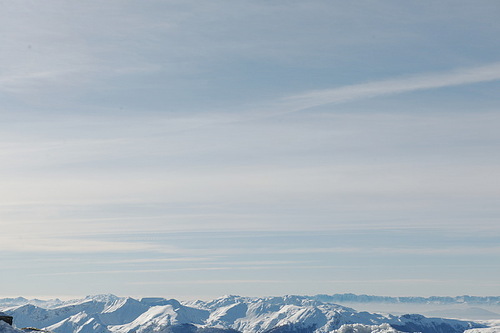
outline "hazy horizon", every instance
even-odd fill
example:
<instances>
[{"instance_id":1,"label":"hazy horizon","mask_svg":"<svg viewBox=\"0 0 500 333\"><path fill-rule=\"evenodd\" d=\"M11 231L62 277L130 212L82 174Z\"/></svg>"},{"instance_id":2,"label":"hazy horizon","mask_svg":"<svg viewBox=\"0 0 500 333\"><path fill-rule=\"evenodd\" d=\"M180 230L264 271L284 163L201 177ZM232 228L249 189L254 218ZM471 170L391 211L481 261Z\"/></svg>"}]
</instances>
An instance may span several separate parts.
<instances>
[{"instance_id":1,"label":"hazy horizon","mask_svg":"<svg viewBox=\"0 0 500 333\"><path fill-rule=\"evenodd\" d=\"M326 304L334 304L344 306L359 312L367 311L371 313L378 313L395 315L418 314L428 317L467 320L472 320L490 326L497 326L500 321L500 304L498 300L500 296L492 296L467 302L434 299L427 302L420 300L382 300L368 299L364 295L340 294L328 301L311 295L270 295L262 297L273 299L272 304L276 303L276 299L286 296L315 299ZM76 304L80 304L84 300L112 301L107 304L115 304L115 309L127 304L118 300L114 302L114 296L122 299L131 297L130 295L117 295L105 294L103 295L88 295L84 297L73 297L65 299L59 299L47 297L28 300L32 304L45 309L59 309ZM200 307L199 301L204 302L215 303L212 301L225 299L222 305L227 304L228 299L235 298L233 302L240 303L240 296L251 302L249 299L256 301L258 297L239 295L226 295L212 299L186 298L188 299L178 298L176 300L187 306ZM16 303L16 298L10 299L0 298L0 310L5 309L13 310L27 303ZM149 295L149 297L132 297L140 302L145 298L163 298L156 295ZM497 303L493 300L487 300L491 297L497 298ZM377 297L388 297L381 295L369 295ZM164 297L165 301L172 298ZM355 297L344 298L347 295ZM446 298L451 296L442 296Z\"/></svg>"}]
</instances>

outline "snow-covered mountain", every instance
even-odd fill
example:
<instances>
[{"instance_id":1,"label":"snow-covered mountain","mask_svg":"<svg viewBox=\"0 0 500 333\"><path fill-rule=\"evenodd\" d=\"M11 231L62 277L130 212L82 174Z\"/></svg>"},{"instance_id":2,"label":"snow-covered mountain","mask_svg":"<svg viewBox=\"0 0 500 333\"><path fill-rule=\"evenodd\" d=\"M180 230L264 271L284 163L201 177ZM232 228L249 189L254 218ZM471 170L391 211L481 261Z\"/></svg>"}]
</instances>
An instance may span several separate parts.
<instances>
[{"instance_id":1,"label":"snow-covered mountain","mask_svg":"<svg viewBox=\"0 0 500 333\"><path fill-rule=\"evenodd\" d=\"M0 308L3 308L23 305L30 304L39 306L44 308L48 308L57 307L63 305L65 302L61 300L57 299L44 300L36 299L27 299L23 297L18 297L16 298L4 298L0 299Z\"/></svg>"},{"instance_id":2,"label":"snow-covered mountain","mask_svg":"<svg viewBox=\"0 0 500 333\"><path fill-rule=\"evenodd\" d=\"M102 295L62 303L58 306L43 307L39 305L25 304L3 308L4 312L14 317L15 327L34 327L41 328L57 333L151 333L155 332L182 333L258 333L262 332L271 333L380 333L411 332L434 333L461 333L468 329L485 327L476 323L449 319L429 318L419 315L406 315L398 316L356 311L350 308L330 303L324 303L310 297L300 296L293 296L258 298L227 296L209 301L195 301L182 303L176 300L160 298L144 298L139 300L126 297L121 298L111 295Z\"/></svg>"},{"instance_id":3,"label":"snow-covered mountain","mask_svg":"<svg viewBox=\"0 0 500 333\"><path fill-rule=\"evenodd\" d=\"M500 296L469 296L467 295L451 297L442 296L420 297L395 297L366 295L360 295L348 293L346 294L337 294L329 295L321 294L310 297L322 302L335 303L387 303L410 304L433 304L448 305L457 304L480 305L500 305Z\"/></svg>"},{"instance_id":4,"label":"snow-covered mountain","mask_svg":"<svg viewBox=\"0 0 500 333\"><path fill-rule=\"evenodd\" d=\"M386 312L395 314L418 313L434 317L457 318L475 320L500 319L500 296L467 296L445 297L441 296L421 297L393 297L366 295L346 294L334 294L332 295L320 295L310 296L310 298L326 303L340 304L346 306L362 310L373 312Z\"/></svg>"},{"instance_id":5,"label":"snow-covered mountain","mask_svg":"<svg viewBox=\"0 0 500 333\"><path fill-rule=\"evenodd\" d=\"M0 332L3 333L21 333L23 332L12 327L8 324L2 321L0 321Z\"/></svg>"}]
</instances>

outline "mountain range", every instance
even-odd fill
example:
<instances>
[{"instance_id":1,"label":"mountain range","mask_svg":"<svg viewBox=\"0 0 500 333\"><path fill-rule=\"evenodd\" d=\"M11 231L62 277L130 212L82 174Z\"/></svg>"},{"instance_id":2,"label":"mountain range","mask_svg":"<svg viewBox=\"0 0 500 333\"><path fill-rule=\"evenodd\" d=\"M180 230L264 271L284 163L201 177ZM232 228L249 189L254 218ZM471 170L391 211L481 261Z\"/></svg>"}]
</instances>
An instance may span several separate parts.
<instances>
[{"instance_id":1,"label":"mountain range","mask_svg":"<svg viewBox=\"0 0 500 333\"><path fill-rule=\"evenodd\" d=\"M14 326L19 327L34 327L58 333L154 333L282 333L385 333L408 332L437 333L461 333L468 329L486 327L476 322L437 318L429 318L415 314L397 315L362 312L340 305L323 302L314 297L300 296L292 296L257 298L234 296L226 296L208 301L196 301L180 302L174 299L156 298L146 298L138 299L108 295L98 295L70 301L53 300L45 301L38 300L30 301L21 298L0 300L0 310L14 317Z\"/></svg>"},{"instance_id":2,"label":"mountain range","mask_svg":"<svg viewBox=\"0 0 500 333\"><path fill-rule=\"evenodd\" d=\"M471 296L467 295L451 297L449 296L414 297L394 297L384 296L364 295L360 295L348 293L338 294L329 295L321 294L312 296L313 299L324 302L335 303L393 303L416 304L429 304L450 305L457 304L480 305L493 305L497 306L500 305L500 296Z\"/></svg>"}]
</instances>

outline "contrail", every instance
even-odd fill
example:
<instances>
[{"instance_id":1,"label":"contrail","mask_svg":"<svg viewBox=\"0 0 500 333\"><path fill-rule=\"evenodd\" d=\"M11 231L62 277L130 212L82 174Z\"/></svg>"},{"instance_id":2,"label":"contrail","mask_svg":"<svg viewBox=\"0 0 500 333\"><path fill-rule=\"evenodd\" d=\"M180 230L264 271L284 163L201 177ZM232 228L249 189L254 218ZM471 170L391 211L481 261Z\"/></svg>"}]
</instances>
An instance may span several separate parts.
<instances>
[{"instance_id":1,"label":"contrail","mask_svg":"<svg viewBox=\"0 0 500 333\"><path fill-rule=\"evenodd\" d=\"M301 94L290 96L284 99L284 103L289 112L298 111L317 106L329 104L343 103L355 100L370 98L385 95L389 95L415 91L469 84L500 80L500 62L478 67L464 69L460 69L448 72L434 73L398 78L344 86L337 88L311 91Z\"/></svg>"}]
</instances>

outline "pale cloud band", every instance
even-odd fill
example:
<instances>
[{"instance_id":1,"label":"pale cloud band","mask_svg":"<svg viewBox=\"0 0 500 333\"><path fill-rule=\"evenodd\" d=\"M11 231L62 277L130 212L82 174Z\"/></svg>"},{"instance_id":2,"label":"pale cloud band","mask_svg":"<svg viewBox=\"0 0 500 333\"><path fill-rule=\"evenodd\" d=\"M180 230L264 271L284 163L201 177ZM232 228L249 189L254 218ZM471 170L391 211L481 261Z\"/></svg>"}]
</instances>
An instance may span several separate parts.
<instances>
[{"instance_id":1,"label":"pale cloud band","mask_svg":"<svg viewBox=\"0 0 500 333\"><path fill-rule=\"evenodd\" d=\"M448 87L470 84L500 80L500 62L483 66L438 73L433 73L400 78L395 78L384 80L358 84L344 86L337 88L312 91L287 97L285 100L287 108L291 111L297 111L328 104L342 103L362 99L408 92Z\"/></svg>"}]
</instances>

